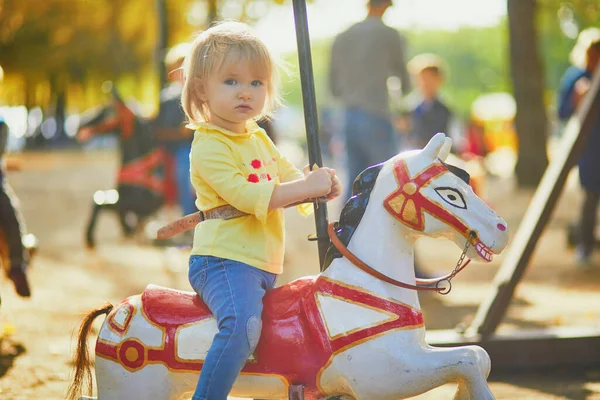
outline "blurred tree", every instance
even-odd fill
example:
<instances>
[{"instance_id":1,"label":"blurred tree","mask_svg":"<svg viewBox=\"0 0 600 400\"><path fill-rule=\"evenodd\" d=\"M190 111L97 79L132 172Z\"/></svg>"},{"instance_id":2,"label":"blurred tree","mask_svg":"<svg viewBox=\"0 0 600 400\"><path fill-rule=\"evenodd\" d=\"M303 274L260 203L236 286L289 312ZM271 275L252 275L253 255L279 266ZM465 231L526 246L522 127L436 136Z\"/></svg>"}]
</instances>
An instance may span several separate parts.
<instances>
[{"instance_id":1,"label":"blurred tree","mask_svg":"<svg viewBox=\"0 0 600 400\"><path fill-rule=\"evenodd\" d=\"M548 163L546 148L548 129L548 124L545 105L553 101L544 101L545 82L547 87L554 90L558 85L562 74L569 64L568 55L579 31L589 26L597 26L600 21L600 3L596 0L508 0L508 16L510 39L510 61L513 90L517 104L516 128L519 138L519 149L518 160L515 171L519 185L532 187L538 184ZM549 71L545 76L545 68Z\"/></svg>"},{"instance_id":2,"label":"blurred tree","mask_svg":"<svg viewBox=\"0 0 600 400\"><path fill-rule=\"evenodd\" d=\"M508 0L508 19L510 42L510 62L513 91L517 106L515 125L519 140L518 159L515 169L518 185L525 187L535 187L539 182L548 164L548 160L546 152L547 134L547 120L543 97L544 89L543 67L539 53L536 25L536 0Z\"/></svg>"},{"instance_id":3,"label":"blurred tree","mask_svg":"<svg viewBox=\"0 0 600 400\"><path fill-rule=\"evenodd\" d=\"M11 102L28 106L38 105L55 108L50 114L61 114L68 100L67 93L76 94L76 101L82 101L86 86L93 85L95 91L100 91L100 81L117 79L124 74L138 72L151 52L155 40L151 34L155 29L153 12L141 1L97 0L93 2L75 2L67 0L49 0L42 2L35 0L3 0L0 10L0 62L13 80Z\"/></svg>"},{"instance_id":4,"label":"blurred tree","mask_svg":"<svg viewBox=\"0 0 600 400\"><path fill-rule=\"evenodd\" d=\"M147 103L156 103L160 82L158 60L163 60L165 48L190 39L193 32L205 28L214 18L233 18L252 22L260 18L272 4L283 4L285 0L156 0L152 3L145 0L77 0L0 0L0 63L6 71L6 88L2 97L11 104L39 105L46 108L59 104L87 108L104 100L100 85L105 81L118 82L128 95L134 95Z\"/></svg>"}]
</instances>

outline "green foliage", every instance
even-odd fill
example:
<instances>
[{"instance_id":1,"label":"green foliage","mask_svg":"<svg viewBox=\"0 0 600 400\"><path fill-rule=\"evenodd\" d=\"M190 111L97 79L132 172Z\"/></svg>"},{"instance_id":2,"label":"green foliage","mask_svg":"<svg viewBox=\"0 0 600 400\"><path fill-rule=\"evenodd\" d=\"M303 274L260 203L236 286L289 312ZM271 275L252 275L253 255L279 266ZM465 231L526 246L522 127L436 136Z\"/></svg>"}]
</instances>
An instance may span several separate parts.
<instances>
[{"instance_id":1,"label":"green foliage","mask_svg":"<svg viewBox=\"0 0 600 400\"><path fill-rule=\"evenodd\" d=\"M70 108L83 109L104 101L101 85L104 80L114 80L126 96L130 94L145 103L154 104L158 90L156 63L158 32L155 0L0 0L0 62L6 73L3 101L8 103L46 106L51 104L57 91L66 91ZM409 58L419 53L434 52L443 57L448 64L448 76L442 95L460 116L468 113L472 101L483 92L511 90L507 58L508 38L505 24L489 28L463 28L456 31L421 31L405 32L408 43ZM552 97L561 75L568 65L568 54L575 40L564 34L574 23L577 28L600 25L600 0L538 0L538 22L548 99ZM251 22L257 20L271 5L287 3L291 0L166 0L168 28L168 46L190 39L194 32L207 26L210 9L214 9L218 18L237 18ZM331 39L312 43L312 55L318 103L324 105L333 103L326 85ZM291 76L285 78L283 88L286 102L291 105L302 106L297 54L290 54L285 57L291 66Z\"/></svg>"},{"instance_id":2,"label":"green foliage","mask_svg":"<svg viewBox=\"0 0 600 400\"><path fill-rule=\"evenodd\" d=\"M156 50L159 38L157 0L0 0L0 63L6 74L2 97L4 103L47 107L53 104L58 93L66 94L68 107L74 110L81 110L105 101L106 96L101 89L103 81L114 81L125 97L132 96L147 104L157 104L159 88L157 58L164 56ZM167 47L192 39L194 31L206 28L211 18L233 18L250 22L257 20L271 5L283 3L290 0L165 0L167 26Z\"/></svg>"}]
</instances>

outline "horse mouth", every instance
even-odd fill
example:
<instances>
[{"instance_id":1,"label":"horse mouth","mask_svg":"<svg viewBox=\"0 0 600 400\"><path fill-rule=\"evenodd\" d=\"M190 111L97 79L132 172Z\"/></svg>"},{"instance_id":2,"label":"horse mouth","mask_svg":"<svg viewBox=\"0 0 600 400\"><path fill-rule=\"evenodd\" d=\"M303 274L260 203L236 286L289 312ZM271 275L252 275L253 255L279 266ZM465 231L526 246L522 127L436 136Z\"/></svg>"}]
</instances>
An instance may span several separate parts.
<instances>
[{"instance_id":1,"label":"horse mouth","mask_svg":"<svg viewBox=\"0 0 600 400\"><path fill-rule=\"evenodd\" d=\"M478 241L475 245L474 247L478 255L488 262L491 262L493 259L493 255L494 253L484 244L480 241Z\"/></svg>"}]
</instances>

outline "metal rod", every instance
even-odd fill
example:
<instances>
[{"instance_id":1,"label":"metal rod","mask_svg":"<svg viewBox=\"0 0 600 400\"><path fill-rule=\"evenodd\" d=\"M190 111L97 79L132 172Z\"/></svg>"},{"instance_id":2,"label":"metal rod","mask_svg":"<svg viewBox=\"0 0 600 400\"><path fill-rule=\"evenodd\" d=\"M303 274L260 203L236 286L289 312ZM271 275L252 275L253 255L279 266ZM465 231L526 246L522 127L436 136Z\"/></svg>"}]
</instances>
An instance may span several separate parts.
<instances>
[{"instance_id":1,"label":"metal rod","mask_svg":"<svg viewBox=\"0 0 600 400\"><path fill-rule=\"evenodd\" d=\"M293 5L298 52L304 111L309 163L311 167L315 165L323 167L318 128L318 113L316 100L308 24L306 4L305 0L293 0ZM327 233L328 218L326 205L315 203L315 219L318 241L319 258L321 270L323 269L325 255L330 243Z\"/></svg>"},{"instance_id":2,"label":"metal rod","mask_svg":"<svg viewBox=\"0 0 600 400\"><path fill-rule=\"evenodd\" d=\"M304 400L305 396L304 395L304 386L302 385L290 385L288 392L288 400Z\"/></svg>"}]
</instances>

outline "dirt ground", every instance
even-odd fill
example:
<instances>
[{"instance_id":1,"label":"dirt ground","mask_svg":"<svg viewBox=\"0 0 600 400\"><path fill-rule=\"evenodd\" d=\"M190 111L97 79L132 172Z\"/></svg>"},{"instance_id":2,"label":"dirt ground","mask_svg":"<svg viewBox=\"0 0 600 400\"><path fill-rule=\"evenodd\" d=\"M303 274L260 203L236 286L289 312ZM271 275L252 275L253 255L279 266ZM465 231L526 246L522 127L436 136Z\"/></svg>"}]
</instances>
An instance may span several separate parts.
<instances>
[{"instance_id":1,"label":"dirt ground","mask_svg":"<svg viewBox=\"0 0 600 400\"><path fill-rule=\"evenodd\" d=\"M0 313L0 332L5 332L0 359L0 400L63 399L71 377L70 360L74 343L74 332L85 312L107 300L114 303L129 295L141 292L148 283L189 290L186 279L187 255L185 250L169 250L153 247L140 237L124 240L119 231L116 219L110 215L101 216L97 229L98 248L92 252L85 249L83 235L95 190L112 188L117 159L113 152L78 153L74 152L18 154L12 157L23 165L21 171L10 172L9 179L20 199L29 230L39 237L40 247L29 272L34 296L28 300L18 298L7 280L2 281L2 309ZM565 241L565 225L576 217L579 198L576 182L572 179L549 226L540 241L534 257L501 329L570 325L600 327L600 258L596 258L597 267L586 270L576 268ZM600 371L554 371L497 377L489 383L497 399L600 399ZM452 328L472 315L485 295L502 259L501 255L490 265L474 263L456 278L453 292L447 297L421 296L427 328ZM314 230L313 218L304 219L291 212L288 216L287 273L280 279L280 283L302 275L318 272L316 245L306 241L306 236ZM514 234L532 193L516 191L509 180L488 181L487 198L492 205L508 222ZM422 249L419 253L426 270L432 273L450 271L460 252L452 243L423 240L419 245ZM420 400L452 398L453 386L448 385L418 397ZM330 219L336 218L335 203L330 210ZM425 251L433 243L436 252ZM170 216L164 213L158 217L167 220Z\"/></svg>"}]
</instances>

